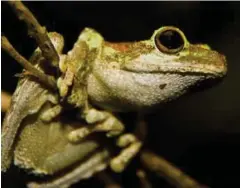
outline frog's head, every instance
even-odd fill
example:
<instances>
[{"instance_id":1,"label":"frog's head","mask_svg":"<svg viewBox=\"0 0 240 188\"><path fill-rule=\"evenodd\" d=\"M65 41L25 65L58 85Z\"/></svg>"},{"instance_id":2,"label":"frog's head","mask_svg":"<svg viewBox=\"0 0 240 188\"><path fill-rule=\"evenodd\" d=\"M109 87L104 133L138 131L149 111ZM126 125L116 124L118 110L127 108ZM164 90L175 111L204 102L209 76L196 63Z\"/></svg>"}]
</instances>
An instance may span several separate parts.
<instances>
[{"instance_id":1,"label":"frog's head","mask_svg":"<svg viewBox=\"0 0 240 188\"><path fill-rule=\"evenodd\" d=\"M105 42L104 50L100 58L96 61L101 66L95 66L94 76L90 77L89 91L91 98L99 104L107 104L111 106L110 108L118 106L120 110L129 108L134 109L139 108L144 109L155 106L163 102L171 100L181 95L201 81L212 79L221 78L226 74L227 69L225 57L217 52L210 49L209 45L197 44L190 44L181 30L175 27L169 26L162 27L154 32L150 40L130 43L111 43Z\"/></svg>"},{"instance_id":2,"label":"frog's head","mask_svg":"<svg viewBox=\"0 0 240 188\"><path fill-rule=\"evenodd\" d=\"M226 57L217 52L212 50L208 45L204 44L190 44L183 32L179 29L175 27L171 26L162 27L154 32L150 40L142 42L141 47L146 46L143 51L138 57L131 60L124 64L124 69L128 71L149 73L180 74L185 76L188 75L197 75L214 78L221 77L225 75L227 70L226 61Z\"/></svg>"}]
</instances>

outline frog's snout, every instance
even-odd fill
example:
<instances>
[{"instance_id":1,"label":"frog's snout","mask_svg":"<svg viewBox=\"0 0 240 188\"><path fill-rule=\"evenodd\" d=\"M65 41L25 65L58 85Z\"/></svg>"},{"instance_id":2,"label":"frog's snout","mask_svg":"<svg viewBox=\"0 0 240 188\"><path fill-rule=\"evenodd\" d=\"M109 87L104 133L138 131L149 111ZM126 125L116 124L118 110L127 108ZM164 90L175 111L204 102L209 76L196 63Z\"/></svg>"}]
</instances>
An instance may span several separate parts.
<instances>
[{"instance_id":1,"label":"frog's snout","mask_svg":"<svg viewBox=\"0 0 240 188\"><path fill-rule=\"evenodd\" d=\"M221 75L224 76L226 75L227 71L227 59L225 55L221 54L219 54L219 68L221 71Z\"/></svg>"}]
</instances>

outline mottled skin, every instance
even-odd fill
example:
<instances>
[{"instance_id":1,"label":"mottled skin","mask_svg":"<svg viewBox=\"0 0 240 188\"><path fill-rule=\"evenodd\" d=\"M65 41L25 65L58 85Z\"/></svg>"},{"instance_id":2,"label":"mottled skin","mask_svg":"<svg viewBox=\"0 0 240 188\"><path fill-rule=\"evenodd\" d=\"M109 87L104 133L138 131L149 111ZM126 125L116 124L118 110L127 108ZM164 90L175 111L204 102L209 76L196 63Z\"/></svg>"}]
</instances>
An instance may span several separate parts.
<instances>
[{"instance_id":1,"label":"mottled skin","mask_svg":"<svg viewBox=\"0 0 240 188\"><path fill-rule=\"evenodd\" d=\"M74 58L76 62L67 60L60 65L61 70L66 73L67 68L75 75L72 83L73 89L68 100L71 104L81 107L85 105L85 100L90 99L93 104L105 109L113 111L146 110L167 101L175 98L186 92L189 87L200 81L205 80L210 78L214 79L224 76L227 70L225 57L217 52L212 50L207 45L195 44L190 44L181 30L174 27L162 27L154 32L151 38L148 40L130 43L114 43L106 42L101 35L92 29L86 28L80 35L78 40L75 45L81 50L74 50L67 55L70 56L77 53ZM183 43L183 48L173 53L162 52L157 46L155 41L155 37L165 30L171 30L175 31L182 37ZM67 89L62 87L59 83L60 93L65 93L63 96L67 95ZM87 91L83 92L85 86Z\"/></svg>"},{"instance_id":2,"label":"mottled skin","mask_svg":"<svg viewBox=\"0 0 240 188\"><path fill-rule=\"evenodd\" d=\"M92 71L88 77L88 93L92 102L105 109L121 111L136 110L150 108L177 97L186 92L188 88L197 82L205 79L222 77L226 72L226 61L224 56L215 51L210 50L209 48L203 45L193 45L189 43L183 33L179 30L184 40L184 46L182 50L174 54L169 54L161 52L156 46L154 39L157 34L167 28L163 27L158 30L157 29L149 40L132 43L124 43L114 44L106 42L97 34L101 44L98 57L92 63ZM91 30L87 29L83 31L87 35ZM166 85L162 89L160 85Z\"/></svg>"},{"instance_id":3,"label":"mottled skin","mask_svg":"<svg viewBox=\"0 0 240 188\"><path fill-rule=\"evenodd\" d=\"M200 81L219 78L224 76L227 70L225 57L217 52L212 50L206 45L199 44L195 45L189 43L182 31L174 27L162 27L153 33L152 37L148 40L136 42L116 43L105 42L101 35L92 29L86 28L80 35L72 50L65 54L61 52L64 44L63 37L55 33L50 37L60 58L59 68L61 72L57 82L60 98L56 101L52 102L46 93L57 98L56 94L46 90L30 80L26 79L19 85L14 97L11 109L4 122L4 132L2 138L2 170L6 170L9 166L13 156L17 165L25 169L29 169L36 174L52 174L82 160L88 153L86 149L89 141L92 148L87 148L94 152L97 139L84 142L84 138L94 132L107 132L107 136L116 136L124 131L124 124L110 112L146 111L165 102L176 98L185 93L189 87L194 85ZM117 145L124 148L121 153L109 162L110 152L107 148L103 147L104 154L97 152L100 166L92 162L80 163L79 170L70 172L63 179L59 179L49 184L43 184L42 187L65 187L83 177L88 177L94 172L104 168L110 163L111 168L116 172L121 172L141 148L142 144L133 134L123 134L118 138ZM64 109L66 102L69 108L79 109L80 117L86 121L86 125L72 126L57 120L53 121ZM174 31L181 38L182 43L177 49L169 50L160 46L156 41L156 36L167 30ZM41 104L34 105L36 100L31 93L38 91L32 87L26 95L21 95L26 91L25 86L30 83L44 94L40 94ZM24 121L24 118L31 118L30 114L37 114L37 119L32 122ZM33 56L33 61L40 59L38 48ZM51 104L46 109L36 112L47 103ZM26 108L23 115L16 118L14 114L19 113ZM93 165L86 172L84 164ZM33 105L29 108L25 99L28 98L28 103ZM17 136L20 126L22 130L18 137ZM55 152L55 144L59 146ZM24 99L15 101L17 98ZM60 128L66 126L66 129Z\"/></svg>"},{"instance_id":4,"label":"mottled skin","mask_svg":"<svg viewBox=\"0 0 240 188\"><path fill-rule=\"evenodd\" d=\"M165 26L155 31L149 40L136 42L114 43L106 42L101 35L94 30L89 28L84 29L74 46L73 50L67 54L66 60L61 63L60 68L66 78L60 78L58 85L61 93L66 94L61 97L66 97L68 102L80 109L81 117L91 124L103 121L111 123L101 127L97 126L85 127L72 132L69 136L69 140L74 141L80 140L91 133L101 131L107 132L107 136L113 136L118 135L124 131L121 122L113 116L110 116L104 111L95 110L93 106L97 106L104 110L115 112L142 111L147 111L167 101L177 98L183 94L192 86L203 80L220 78L225 75L227 70L225 57L217 52L210 49L209 45L198 44L194 45L189 43L182 31L175 27L169 26ZM172 43L181 41L174 48L164 43L164 40L159 38L166 32L177 35L178 39L170 39ZM111 164L112 169L119 172L123 170L126 164L122 164L125 159L120 159ZM74 75L71 83L66 77L67 73ZM133 157L140 148L139 144L131 154ZM72 89L68 97L68 91L70 85ZM129 148L134 147L130 144Z\"/></svg>"}]
</instances>

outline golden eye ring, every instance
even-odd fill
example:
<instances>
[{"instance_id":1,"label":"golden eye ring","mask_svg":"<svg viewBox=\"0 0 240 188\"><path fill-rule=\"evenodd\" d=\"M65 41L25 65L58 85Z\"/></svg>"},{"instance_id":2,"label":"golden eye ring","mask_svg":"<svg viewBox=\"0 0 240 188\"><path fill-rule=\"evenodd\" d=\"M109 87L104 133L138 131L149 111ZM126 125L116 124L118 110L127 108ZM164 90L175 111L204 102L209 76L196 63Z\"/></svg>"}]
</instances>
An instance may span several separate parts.
<instances>
[{"instance_id":1,"label":"golden eye ring","mask_svg":"<svg viewBox=\"0 0 240 188\"><path fill-rule=\"evenodd\" d=\"M168 26L160 29L156 34L154 38L154 41L156 46L161 52L169 54L175 54L179 52L184 48L185 44L185 36L182 31L175 27L169 26Z\"/></svg>"}]
</instances>

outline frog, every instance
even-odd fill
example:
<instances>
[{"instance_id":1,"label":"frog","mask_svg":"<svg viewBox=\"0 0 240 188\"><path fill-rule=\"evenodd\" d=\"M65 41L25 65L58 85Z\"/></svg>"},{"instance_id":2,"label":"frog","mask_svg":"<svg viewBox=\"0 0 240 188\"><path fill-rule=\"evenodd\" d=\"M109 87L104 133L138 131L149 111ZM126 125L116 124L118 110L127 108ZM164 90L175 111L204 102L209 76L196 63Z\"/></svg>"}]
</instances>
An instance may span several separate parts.
<instances>
[{"instance_id":1,"label":"frog","mask_svg":"<svg viewBox=\"0 0 240 188\"><path fill-rule=\"evenodd\" d=\"M106 132L106 137L118 137L116 145L123 149L121 152L110 160L109 164L112 170L116 172L122 172L126 167L134 156L139 152L143 144L134 134L129 133L125 133L125 126L118 117L117 114L131 112L144 113L152 110L156 107L176 99L189 91L190 88L203 81L223 78L227 72L227 61L225 56L214 50L208 44L191 44L187 39L183 31L174 26L163 26L154 31L148 40L132 42L121 42L115 43L105 40L103 36L95 30L91 28L85 28L80 34L72 49L66 54L61 53L64 45L64 38L59 34L55 32L54 34L47 33L57 53L59 61L58 68L60 73L55 76L56 82L57 94L51 94L49 98L44 98L43 102L36 107L35 113L39 111L40 107L47 101L51 103L51 108L47 108L41 113L39 118L43 125L53 122L56 118L61 117L61 114L69 109L77 109L79 119L84 120L87 125L76 127L72 129L62 136L66 136L69 143L76 144L80 143L89 136L97 132ZM4 127L9 127L15 131L10 131L6 129L3 135L3 167L5 171L9 166L10 162L5 162L13 157L11 152L17 132L24 118L18 120L18 126L10 125L10 116L7 116ZM32 160L23 160L18 165L24 168L30 168ZM46 64L46 59L43 54L39 57L40 64ZM41 53L41 49L35 49L34 61L39 58L37 54ZM34 111L30 109L25 115L27 116ZM44 174L51 173L48 170ZM48 166L44 169L50 169ZM45 87L44 91L48 91ZM53 160L52 163L57 162Z\"/></svg>"},{"instance_id":2,"label":"frog","mask_svg":"<svg viewBox=\"0 0 240 188\"><path fill-rule=\"evenodd\" d=\"M112 43L104 40L103 36L91 28L85 28L80 35L72 50L67 55L59 56L64 61L60 61L60 69L63 74L58 80L58 86L61 97L66 97L69 103L83 109L81 112L82 116L90 124L108 119L109 125L101 127L94 125L78 129L69 134L69 139L76 142L95 131L106 131L108 136L115 136L121 134L124 130L123 125L116 119L106 114L106 110L113 112L128 112L132 111L141 112L148 111L162 104L177 98L188 91L189 88L204 80L222 78L227 72L226 57L213 50L207 44L191 44L187 39L183 32L178 28L173 26L164 26L154 31L150 39L136 42L130 42ZM124 162L125 154L120 157L112 161L111 166L114 171L121 172L125 167ZM134 141L126 150L129 149L134 156L141 147L138 143L134 148ZM88 105L87 98L90 104L105 110L102 112ZM73 87L68 96L68 88ZM78 49L82 49L80 54ZM81 81L78 83L79 77ZM84 80L84 85L81 80Z\"/></svg>"},{"instance_id":3,"label":"frog","mask_svg":"<svg viewBox=\"0 0 240 188\"><path fill-rule=\"evenodd\" d=\"M102 109L113 112L127 112L134 111L141 112L150 111L156 107L169 101L176 99L188 91L188 89L202 81L221 78L225 75L227 71L226 60L225 56L213 50L207 44L191 44L187 39L183 32L179 28L172 26L164 26L154 31L150 39L136 42L129 42L113 43L105 41L103 37L98 32L93 29L89 28L84 29L80 35L77 43L85 43L89 52L88 61L85 68L89 71L85 78L81 78L86 82L85 92L77 84L73 86L73 91L75 86L77 91L69 95L72 100L81 90L81 97L85 94L85 98L89 98L90 103ZM75 69L68 64L63 63L60 69L64 72L64 70ZM78 106L85 104L85 100L82 100L82 104L79 103L80 99L70 101L73 104L78 104ZM83 114L90 114L94 116L88 109ZM60 83L59 89L64 91ZM99 115L101 120L105 115ZM83 130L78 133L84 135ZM90 121L95 123L95 120Z\"/></svg>"}]
</instances>

